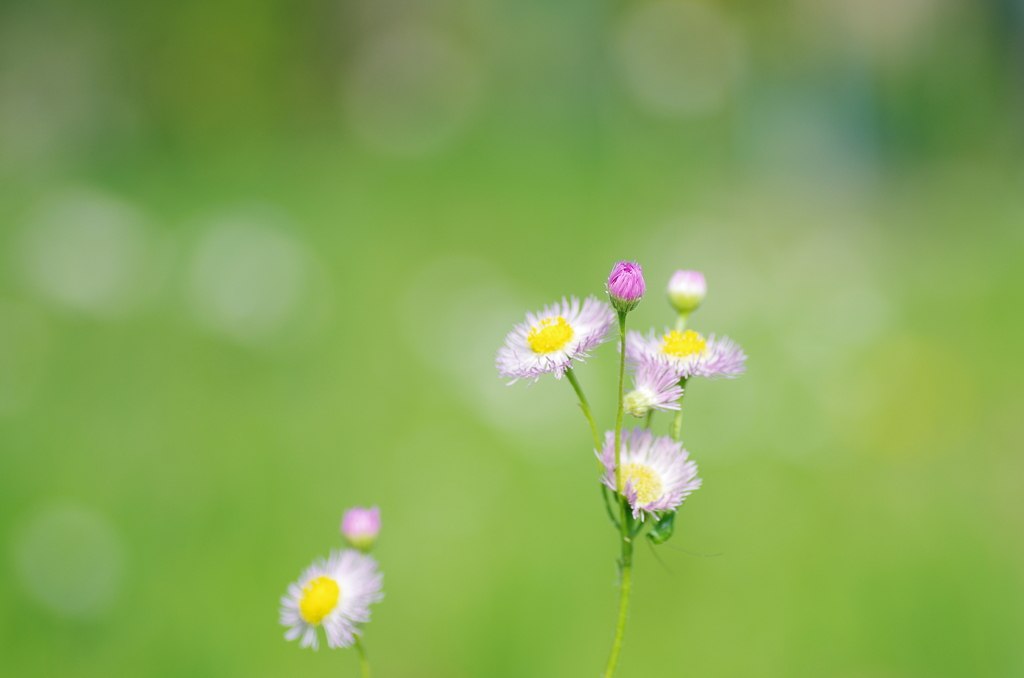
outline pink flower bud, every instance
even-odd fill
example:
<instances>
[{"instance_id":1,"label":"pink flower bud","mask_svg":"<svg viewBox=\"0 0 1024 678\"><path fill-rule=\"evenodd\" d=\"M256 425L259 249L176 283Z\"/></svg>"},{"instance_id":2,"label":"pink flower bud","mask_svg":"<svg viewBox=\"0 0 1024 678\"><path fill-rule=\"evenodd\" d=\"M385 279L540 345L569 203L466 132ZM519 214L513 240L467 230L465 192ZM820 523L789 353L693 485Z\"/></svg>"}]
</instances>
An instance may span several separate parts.
<instances>
[{"instance_id":1,"label":"pink flower bud","mask_svg":"<svg viewBox=\"0 0 1024 678\"><path fill-rule=\"evenodd\" d=\"M367 553L377 538L381 525L379 508L375 506L371 508L354 507L345 512L342 520L341 529L342 534L352 547Z\"/></svg>"},{"instance_id":2,"label":"pink flower bud","mask_svg":"<svg viewBox=\"0 0 1024 678\"><path fill-rule=\"evenodd\" d=\"M679 270L674 273L669 283L667 291L670 302L679 313L687 315L697 309L701 304L705 297L707 289L705 279L701 272Z\"/></svg>"},{"instance_id":3,"label":"pink flower bud","mask_svg":"<svg viewBox=\"0 0 1024 678\"><path fill-rule=\"evenodd\" d=\"M609 276L607 287L612 306L618 311L624 313L633 310L639 303L645 291L645 283L640 265L636 262L620 261L615 264Z\"/></svg>"}]
</instances>

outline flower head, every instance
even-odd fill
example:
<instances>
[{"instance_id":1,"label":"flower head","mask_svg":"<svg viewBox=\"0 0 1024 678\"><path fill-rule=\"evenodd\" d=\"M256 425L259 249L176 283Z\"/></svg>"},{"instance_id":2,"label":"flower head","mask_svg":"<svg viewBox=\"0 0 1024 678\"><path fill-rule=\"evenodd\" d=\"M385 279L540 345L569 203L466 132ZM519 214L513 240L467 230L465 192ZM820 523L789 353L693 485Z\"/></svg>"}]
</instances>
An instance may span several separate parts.
<instances>
[{"instance_id":1,"label":"flower head","mask_svg":"<svg viewBox=\"0 0 1024 678\"><path fill-rule=\"evenodd\" d=\"M686 315L696 310L701 304L705 297L707 289L705 279L702 273L697 271L691 271L677 270L670 280L667 290L669 300L672 306L680 313Z\"/></svg>"},{"instance_id":2,"label":"flower head","mask_svg":"<svg viewBox=\"0 0 1024 678\"><path fill-rule=\"evenodd\" d=\"M617 311L625 313L632 311L640 302L645 290L645 283L640 265L636 262L620 261L613 266L607 284L608 292L612 305Z\"/></svg>"},{"instance_id":3,"label":"flower head","mask_svg":"<svg viewBox=\"0 0 1024 678\"><path fill-rule=\"evenodd\" d=\"M372 557L350 549L342 551L332 551L328 559L318 559L302 573L297 583L290 584L286 595L281 598L280 623L288 628L285 634L287 641L301 638L300 647L318 648L318 627L323 626L329 648L347 647L354 643L354 635L361 632L358 625L370 621L369 605L382 599L382 576L377 570L377 563Z\"/></svg>"},{"instance_id":4,"label":"flower head","mask_svg":"<svg viewBox=\"0 0 1024 678\"><path fill-rule=\"evenodd\" d=\"M671 511L676 509L689 494L700 487L702 482L697 476L697 467L681 444L666 436L655 437L650 430L638 428L622 431L620 456L623 479L623 494L629 501L634 518L644 518L644 512L651 514L657 511ZM614 433L609 431L606 435L604 447L598 455L605 469L601 482L614 491L616 487L616 475Z\"/></svg>"},{"instance_id":5,"label":"flower head","mask_svg":"<svg viewBox=\"0 0 1024 678\"><path fill-rule=\"evenodd\" d=\"M520 379L535 381L543 374L550 372L560 379L566 369L572 367L573 360L587 358L591 350L610 338L609 333L615 319L610 306L591 295L581 305L576 297L545 307L540 313L527 313L525 323L517 324L506 338L505 345L498 350L496 366L501 376L513 378L510 384Z\"/></svg>"},{"instance_id":6,"label":"flower head","mask_svg":"<svg viewBox=\"0 0 1024 678\"><path fill-rule=\"evenodd\" d=\"M652 409L663 410L677 410L681 407L678 402L684 391L679 384L680 379L672 367L666 363L653 360L642 360L638 366L634 379L634 389L624 396L624 410L635 417L643 417Z\"/></svg>"},{"instance_id":7,"label":"flower head","mask_svg":"<svg viewBox=\"0 0 1024 678\"><path fill-rule=\"evenodd\" d=\"M351 546L364 552L368 552L378 536L381 525L379 508L375 506L371 508L353 507L344 513L340 531Z\"/></svg>"},{"instance_id":8,"label":"flower head","mask_svg":"<svg viewBox=\"0 0 1024 678\"><path fill-rule=\"evenodd\" d=\"M741 348L727 337L717 340L713 334L706 338L691 329L683 332L668 329L659 339L652 330L646 337L635 331L627 332L626 351L627 359L637 366L648 361L660 362L671 366L678 378L697 376L709 378L726 377L730 378L740 375L745 369L746 356Z\"/></svg>"}]
</instances>

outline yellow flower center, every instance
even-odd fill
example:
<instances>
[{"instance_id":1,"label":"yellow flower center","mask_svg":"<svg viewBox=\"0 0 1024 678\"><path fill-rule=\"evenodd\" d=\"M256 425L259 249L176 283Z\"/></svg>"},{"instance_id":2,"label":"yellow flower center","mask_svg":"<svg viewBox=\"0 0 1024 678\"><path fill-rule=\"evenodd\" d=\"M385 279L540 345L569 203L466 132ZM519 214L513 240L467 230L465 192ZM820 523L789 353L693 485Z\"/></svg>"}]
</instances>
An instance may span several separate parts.
<instances>
[{"instance_id":1,"label":"yellow flower center","mask_svg":"<svg viewBox=\"0 0 1024 678\"><path fill-rule=\"evenodd\" d=\"M637 494L637 504L652 502L661 496L663 486L660 476L651 468L643 464L631 463L623 465L623 486L632 479L632 486Z\"/></svg>"},{"instance_id":2,"label":"yellow flower center","mask_svg":"<svg viewBox=\"0 0 1024 678\"><path fill-rule=\"evenodd\" d=\"M335 581L325 576L321 576L307 584L303 589L303 596L299 603L300 614L305 621L316 626L334 609L338 602L340 594L340 588Z\"/></svg>"},{"instance_id":3,"label":"yellow flower center","mask_svg":"<svg viewBox=\"0 0 1024 678\"><path fill-rule=\"evenodd\" d=\"M706 347L706 342L698 333L691 330L687 330L684 332L672 331L664 336L663 343L662 352L671 356L682 358L695 354L703 352Z\"/></svg>"},{"instance_id":4,"label":"yellow flower center","mask_svg":"<svg viewBox=\"0 0 1024 678\"><path fill-rule=\"evenodd\" d=\"M534 353L550 353L561 349L574 337L574 331L564 318L560 317L543 319L538 327L532 327L527 337L527 341Z\"/></svg>"}]
</instances>

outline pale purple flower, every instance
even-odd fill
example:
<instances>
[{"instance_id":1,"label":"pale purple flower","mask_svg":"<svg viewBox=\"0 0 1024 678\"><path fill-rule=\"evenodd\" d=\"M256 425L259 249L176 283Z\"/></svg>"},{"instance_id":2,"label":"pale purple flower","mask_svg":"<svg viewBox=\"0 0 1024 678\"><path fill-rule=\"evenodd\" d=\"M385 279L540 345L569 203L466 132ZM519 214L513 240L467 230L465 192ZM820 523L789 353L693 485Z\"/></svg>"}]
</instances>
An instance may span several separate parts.
<instances>
[{"instance_id":1,"label":"pale purple flower","mask_svg":"<svg viewBox=\"0 0 1024 678\"><path fill-rule=\"evenodd\" d=\"M620 312L628 312L634 309L640 302L645 292L645 283L640 265L636 262L620 261L614 265L609 277L607 284L608 293L613 307Z\"/></svg>"},{"instance_id":2,"label":"pale purple flower","mask_svg":"<svg viewBox=\"0 0 1024 678\"><path fill-rule=\"evenodd\" d=\"M716 339L714 333L706 339L692 329L681 332L666 329L665 333L658 338L652 330L646 337L635 331L627 332L626 357L634 365L640 365L648 361L660 362L671 366L678 378L698 376L714 379L721 377L732 378L743 373L747 356L739 346L727 337Z\"/></svg>"},{"instance_id":3,"label":"pale purple flower","mask_svg":"<svg viewBox=\"0 0 1024 678\"><path fill-rule=\"evenodd\" d=\"M702 272L678 270L673 275L668 285L667 292L671 305L680 313L686 315L694 311L700 306L706 295L707 289L705 278Z\"/></svg>"},{"instance_id":4,"label":"pale purple flower","mask_svg":"<svg viewBox=\"0 0 1024 678\"><path fill-rule=\"evenodd\" d=\"M643 360L638 364L634 378L634 389L624 396L624 410L635 417L644 417L652 408L663 411L680 409L679 400L683 394L683 390L679 384L680 380L672 366L664 362L653 360Z\"/></svg>"},{"instance_id":5,"label":"pale purple flower","mask_svg":"<svg viewBox=\"0 0 1024 678\"><path fill-rule=\"evenodd\" d=\"M623 473L623 494L628 500L632 509L633 517L643 519L645 513L652 515L656 512L675 510L687 496L701 486L702 480L697 477L697 465L688 458L688 453L680 443L667 436L656 437L649 429L634 428L622 431L620 457ZM605 436L605 444L597 456L606 469L601 480L609 489L616 490L616 477L614 433L608 430Z\"/></svg>"},{"instance_id":6,"label":"pale purple flower","mask_svg":"<svg viewBox=\"0 0 1024 678\"><path fill-rule=\"evenodd\" d=\"M344 513L341 528L341 532L350 545L364 552L368 552L376 539L381 528L380 512L377 506L371 508L353 507Z\"/></svg>"},{"instance_id":7,"label":"pale purple flower","mask_svg":"<svg viewBox=\"0 0 1024 678\"><path fill-rule=\"evenodd\" d=\"M553 373L559 380L576 359L582 360L601 343L611 338L610 331L615 321L614 313L608 304L590 296L581 304L576 297L545 307L540 313L527 313L525 323L517 324L507 336L504 346L499 349L496 359L496 366L501 377L512 377L511 384L522 378L535 383L543 373Z\"/></svg>"},{"instance_id":8,"label":"pale purple flower","mask_svg":"<svg viewBox=\"0 0 1024 678\"><path fill-rule=\"evenodd\" d=\"M370 620L369 605L382 599L382 576L374 559L356 550L349 549L342 551L333 551L326 560L319 558L303 572L297 582L289 585L286 595L281 598L280 623L288 628L284 636L288 640L300 639L300 646L318 649L318 627L323 626L329 648L348 647L354 643L356 634L362 633L359 625Z\"/></svg>"}]
</instances>

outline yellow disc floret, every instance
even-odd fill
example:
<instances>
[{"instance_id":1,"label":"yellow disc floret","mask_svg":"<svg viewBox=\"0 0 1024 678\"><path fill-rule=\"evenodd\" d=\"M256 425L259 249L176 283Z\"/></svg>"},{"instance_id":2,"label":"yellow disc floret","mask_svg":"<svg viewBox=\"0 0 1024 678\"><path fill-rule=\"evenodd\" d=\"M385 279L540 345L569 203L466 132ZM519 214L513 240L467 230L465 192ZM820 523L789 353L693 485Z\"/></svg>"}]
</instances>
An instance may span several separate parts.
<instances>
[{"instance_id":1,"label":"yellow disc floret","mask_svg":"<svg viewBox=\"0 0 1024 678\"><path fill-rule=\"evenodd\" d=\"M646 465L637 463L629 463L622 466L622 481L624 485L632 480L632 487L637 493L636 503L643 504L656 500L661 496L663 487L660 476L653 469Z\"/></svg>"},{"instance_id":2,"label":"yellow disc floret","mask_svg":"<svg viewBox=\"0 0 1024 678\"><path fill-rule=\"evenodd\" d=\"M538 327L531 327L527 337L527 341L534 352L540 354L553 352L561 349L574 337L574 331L564 318L558 317L545 319L540 322Z\"/></svg>"},{"instance_id":3,"label":"yellow disc floret","mask_svg":"<svg viewBox=\"0 0 1024 678\"><path fill-rule=\"evenodd\" d=\"M302 617L308 624L317 625L337 606L340 595L340 589L336 581L324 576L311 581L302 589L303 595L299 603L299 610Z\"/></svg>"},{"instance_id":4,"label":"yellow disc floret","mask_svg":"<svg viewBox=\"0 0 1024 678\"><path fill-rule=\"evenodd\" d=\"M672 331L665 335L664 334L662 352L667 355L682 358L703 352L706 348L706 342L700 334L691 330L687 330L684 332Z\"/></svg>"}]
</instances>

